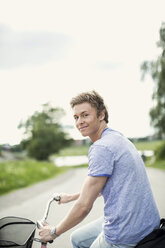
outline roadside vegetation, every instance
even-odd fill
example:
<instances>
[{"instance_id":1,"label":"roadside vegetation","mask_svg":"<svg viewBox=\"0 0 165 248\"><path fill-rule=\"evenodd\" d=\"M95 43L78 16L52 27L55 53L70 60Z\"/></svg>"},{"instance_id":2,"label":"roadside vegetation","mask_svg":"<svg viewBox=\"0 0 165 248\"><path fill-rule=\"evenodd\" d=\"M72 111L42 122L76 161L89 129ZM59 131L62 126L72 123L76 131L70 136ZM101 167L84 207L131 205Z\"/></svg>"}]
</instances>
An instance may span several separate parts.
<instances>
[{"instance_id":1,"label":"roadside vegetation","mask_svg":"<svg viewBox=\"0 0 165 248\"><path fill-rule=\"evenodd\" d=\"M153 141L149 141L139 142L135 142L134 145L136 146L137 150L145 151L149 150L154 152L154 156L150 157L146 157L146 159L144 161L146 167L153 167L153 168L165 170L165 149L164 151L165 146L165 142L162 140L157 140Z\"/></svg>"},{"instance_id":2,"label":"roadside vegetation","mask_svg":"<svg viewBox=\"0 0 165 248\"><path fill-rule=\"evenodd\" d=\"M67 147L61 150L60 151L56 156L70 156L83 155L87 155L90 145L84 145L80 146L73 146ZM142 150L140 151L149 150L156 151L157 148L159 148L159 146L163 144L163 140L155 140L153 141L141 141L133 142L137 150Z\"/></svg>"},{"instance_id":3,"label":"roadside vegetation","mask_svg":"<svg viewBox=\"0 0 165 248\"><path fill-rule=\"evenodd\" d=\"M68 169L73 168L87 167L89 165L85 164L79 166L61 167L57 167L53 162L43 161L38 161L34 159L24 158L17 154L18 160L4 161L6 162L0 162L0 195L8 193L16 189L26 187L40 181L55 177L56 176L67 171ZM165 153L164 149L163 152L160 147L164 142L159 140L157 141L151 141L135 142L134 144L138 150L144 151L145 150L153 150L155 154L155 157L146 158L145 163L146 167L152 167L165 170L165 158L159 158L159 154L163 154ZM57 154L54 156L67 156L88 155L89 145L84 145L82 146L72 146L64 148Z\"/></svg>"},{"instance_id":4,"label":"roadside vegetation","mask_svg":"<svg viewBox=\"0 0 165 248\"><path fill-rule=\"evenodd\" d=\"M1 162L0 165L0 195L13 191L13 190L21 188L26 187L40 181L54 177L66 171L68 169L62 167L60 168L53 165L55 164L48 162L41 162L34 160L31 159L27 160L15 161Z\"/></svg>"},{"instance_id":5,"label":"roadside vegetation","mask_svg":"<svg viewBox=\"0 0 165 248\"><path fill-rule=\"evenodd\" d=\"M76 156L87 155L88 153L88 152L90 145L83 145L81 146L73 146L67 147L61 150L60 151L57 155L56 153L56 156Z\"/></svg>"},{"instance_id":6,"label":"roadside vegetation","mask_svg":"<svg viewBox=\"0 0 165 248\"><path fill-rule=\"evenodd\" d=\"M146 150L150 150L154 151L164 142L161 140L156 140L152 141L141 141L133 142L137 149L138 150L142 150L142 151Z\"/></svg>"}]
</instances>

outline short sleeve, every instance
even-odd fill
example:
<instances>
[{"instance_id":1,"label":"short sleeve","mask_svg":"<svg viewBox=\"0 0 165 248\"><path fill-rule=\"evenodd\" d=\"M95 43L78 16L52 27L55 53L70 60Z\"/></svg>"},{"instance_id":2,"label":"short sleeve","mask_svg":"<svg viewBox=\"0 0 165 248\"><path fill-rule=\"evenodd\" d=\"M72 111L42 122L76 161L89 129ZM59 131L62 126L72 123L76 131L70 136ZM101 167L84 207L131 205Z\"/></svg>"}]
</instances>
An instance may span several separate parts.
<instances>
[{"instance_id":1,"label":"short sleeve","mask_svg":"<svg viewBox=\"0 0 165 248\"><path fill-rule=\"evenodd\" d=\"M98 145L92 145L89 151L88 158L89 162L88 173L89 176L99 177L97 176L105 176L109 177L113 174L112 173L114 166L114 158L113 154L107 147Z\"/></svg>"}]
</instances>

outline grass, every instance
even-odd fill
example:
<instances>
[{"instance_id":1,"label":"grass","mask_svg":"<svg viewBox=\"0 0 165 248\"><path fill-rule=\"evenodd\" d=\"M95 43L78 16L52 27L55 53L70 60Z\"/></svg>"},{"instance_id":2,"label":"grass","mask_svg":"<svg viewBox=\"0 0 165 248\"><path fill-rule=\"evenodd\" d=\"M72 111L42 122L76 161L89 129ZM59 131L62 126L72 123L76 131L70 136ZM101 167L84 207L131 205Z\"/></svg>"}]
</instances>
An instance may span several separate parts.
<instances>
[{"instance_id":1,"label":"grass","mask_svg":"<svg viewBox=\"0 0 165 248\"><path fill-rule=\"evenodd\" d=\"M151 164L150 161L148 161L145 163L146 167L151 167L157 169L165 170L165 160L161 160L157 161L153 161Z\"/></svg>"},{"instance_id":2,"label":"grass","mask_svg":"<svg viewBox=\"0 0 165 248\"><path fill-rule=\"evenodd\" d=\"M89 147L91 147L87 145L84 145L80 146L71 146L63 149L57 154L54 156L70 156L83 155L87 155L88 153ZM153 151L164 141L158 140L154 140L156 141L148 141L138 142L134 142L135 147L136 145L137 150L153 150Z\"/></svg>"},{"instance_id":3,"label":"grass","mask_svg":"<svg viewBox=\"0 0 165 248\"><path fill-rule=\"evenodd\" d=\"M149 141L139 142L135 142L134 144L138 150L151 150L155 151L163 142L162 140L157 140L153 141ZM150 157L152 158L148 158L145 162L145 166L147 167L151 167L157 169L165 170L165 160L161 160L157 161L154 157Z\"/></svg>"},{"instance_id":4,"label":"grass","mask_svg":"<svg viewBox=\"0 0 165 248\"><path fill-rule=\"evenodd\" d=\"M12 161L0 163L0 195L7 193L13 190L21 188L26 187L35 183L46 179L51 178L67 170L67 168L63 168L56 167L53 163L47 162L40 162L33 160L23 160L21 161Z\"/></svg>"},{"instance_id":5,"label":"grass","mask_svg":"<svg viewBox=\"0 0 165 248\"><path fill-rule=\"evenodd\" d=\"M138 142L134 142L135 147L136 145L137 150L151 150L155 151L155 149L164 141L160 140L156 140L154 141L150 141Z\"/></svg>"},{"instance_id":6,"label":"grass","mask_svg":"<svg viewBox=\"0 0 165 248\"><path fill-rule=\"evenodd\" d=\"M83 145L81 146L71 146L63 149L56 155L59 156L76 156L87 155L88 153L89 147L91 147L87 145Z\"/></svg>"},{"instance_id":7,"label":"grass","mask_svg":"<svg viewBox=\"0 0 165 248\"><path fill-rule=\"evenodd\" d=\"M74 168L87 167L87 164L82 165L78 166L62 167L57 167L51 162L41 162L34 160L27 159L25 160L3 162L0 163L0 195L7 193L20 188L26 187L40 181L54 177L64 172L70 168ZM57 156L67 156L86 155L88 154L89 146L72 146L68 148L61 150ZM138 150L155 150L157 146L159 146L162 141L151 141L147 142L138 142L134 143ZM161 169L165 169L165 160L159 161L152 161L152 159L148 159L145 163L147 167L152 167Z\"/></svg>"}]
</instances>

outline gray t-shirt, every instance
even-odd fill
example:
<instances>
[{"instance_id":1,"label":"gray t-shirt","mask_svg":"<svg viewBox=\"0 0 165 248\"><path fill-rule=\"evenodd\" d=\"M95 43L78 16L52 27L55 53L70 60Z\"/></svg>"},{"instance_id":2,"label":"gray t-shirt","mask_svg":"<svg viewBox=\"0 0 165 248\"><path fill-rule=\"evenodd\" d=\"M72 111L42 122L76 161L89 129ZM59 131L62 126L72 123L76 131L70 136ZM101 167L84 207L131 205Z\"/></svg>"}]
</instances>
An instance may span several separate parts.
<instances>
[{"instance_id":1,"label":"gray t-shirt","mask_svg":"<svg viewBox=\"0 0 165 248\"><path fill-rule=\"evenodd\" d=\"M158 227L160 222L160 218L153 196L146 172L144 164L138 152L132 143L120 133L107 127L103 132L101 138L91 145L88 156L89 162L88 175L93 177L106 176L107 180L105 185L101 192L104 199L104 233L106 241L113 244L125 244L136 243L144 237L154 229Z\"/></svg>"}]
</instances>

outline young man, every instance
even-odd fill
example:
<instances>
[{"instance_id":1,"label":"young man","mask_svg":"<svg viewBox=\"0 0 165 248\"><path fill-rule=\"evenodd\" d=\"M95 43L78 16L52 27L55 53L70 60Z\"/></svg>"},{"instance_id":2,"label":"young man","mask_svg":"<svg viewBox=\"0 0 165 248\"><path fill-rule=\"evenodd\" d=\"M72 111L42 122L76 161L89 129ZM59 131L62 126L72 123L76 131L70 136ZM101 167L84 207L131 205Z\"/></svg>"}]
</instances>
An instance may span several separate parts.
<instances>
[{"instance_id":1,"label":"young man","mask_svg":"<svg viewBox=\"0 0 165 248\"><path fill-rule=\"evenodd\" d=\"M94 91L83 93L72 99L71 106L73 108L76 127L81 132L82 136L88 136L93 143L90 148L88 156L89 162L88 175L82 187L81 192L73 195L61 194L61 203L66 203L70 201L77 200L69 213L56 227L52 228L46 224L41 230L40 235L42 240L47 241L57 237L79 223L85 218L92 208L94 202L100 193L104 199L104 218L101 218L73 232L71 239L74 248L113 248L127 248L134 247L136 243L153 230L159 226L160 220L159 214L151 190L143 162L136 149L132 143L120 133L107 127L108 119L108 113L101 96Z\"/></svg>"}]
</instances>

